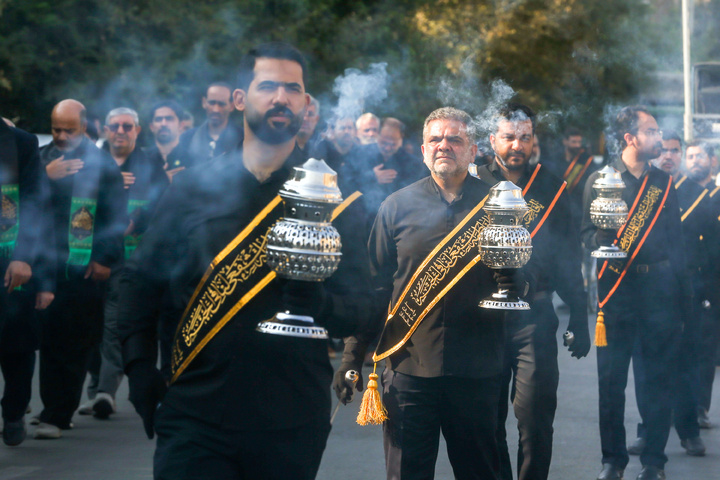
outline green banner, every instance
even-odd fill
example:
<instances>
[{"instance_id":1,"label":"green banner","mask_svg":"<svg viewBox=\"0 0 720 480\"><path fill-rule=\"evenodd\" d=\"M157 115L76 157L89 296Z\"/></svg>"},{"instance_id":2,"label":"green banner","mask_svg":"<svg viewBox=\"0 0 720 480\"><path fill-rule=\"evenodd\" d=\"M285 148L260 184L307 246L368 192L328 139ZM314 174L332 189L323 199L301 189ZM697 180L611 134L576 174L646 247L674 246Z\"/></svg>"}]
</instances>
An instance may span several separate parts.
<instances>
[{"instance_id":1,"label":"green banner","mask_svg":"<svg viewBox=\"0 0 720 480\"><path fill-rule=\"evenodd\" d=\"M69 250L68 265L73 265L84 266L89 264L91 258L97 206L96 199L72 197L70 210L69 231L69 239L68 237Z\"/></svg>"},{"instance_id":2,"label":"green banner","mask_svg":"<svg viewBox=\"0 0 720 480\"><path fill-rule=\"evenodd\" d=\"M0 258L11 258L15 246L19 229L19 186L16 184L2 185L1 189L2 195L1 201L0 230Z\"/></svg>"},{"instance_id":3,"label":"green banner","mask_svg":"<svg viewBox=\"0 0 720 480\"><path fill-rule=\"evenodd\" d=\"M131 233L130 235L126 235L124 240L125 254L125 259L128 259L137 247L142 237L142 234ZM128 203L128 217L133 218L134 213L138 210L145 210L149 200L130 199Z\"/></svg>"}]
</instances>

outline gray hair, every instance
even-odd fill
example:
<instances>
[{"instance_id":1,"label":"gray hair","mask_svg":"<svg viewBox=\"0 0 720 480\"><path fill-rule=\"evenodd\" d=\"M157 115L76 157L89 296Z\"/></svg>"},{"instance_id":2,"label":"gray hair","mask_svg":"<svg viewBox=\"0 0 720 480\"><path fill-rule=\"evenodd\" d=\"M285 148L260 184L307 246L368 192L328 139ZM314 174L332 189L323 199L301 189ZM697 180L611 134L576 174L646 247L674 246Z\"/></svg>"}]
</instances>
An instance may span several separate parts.
<instances>
[{"instance_id":1,"label":"gray hair","mask_svg":"<svg viewBox=\"0 0 720 480\"><path fill-rule=\"evenodd\" d=\"M363 121L371 119L377 121L379 125L380 123L380 119L374 114L370 112L366 112L358 117L356 121L356 128L360 129L359 128L359 123Z\"/></svg>"},{"instance_id":2,"label":"gray hair","mask_svg":"<svg viewBox=\"0 0 720 480\"><path fill-rule=\"evenodd\" d=\"M436 120L455 120L465 125L465 131L470 143L475 143L476 138L475 129L472 123L472 117L467 112L451 107L442 107L430 113L430 115L425 120L423 128L423 141L427 135L429 123Z\"/></svg>"},{"instance_id":3,"label":"gray hair","mask_svg":"<svg viewBox=\"0 0 720 480\"><path fill-rule=\"evenodd\" d=\"M112 110L108 113L105 119L105 125L108 125L112 118L121 115L128 115L132 117L134 122L135 126L139 126L139 117L138 113L134 110L130 108L124 107L120 107Z\"/></svg>"}]
</instances>

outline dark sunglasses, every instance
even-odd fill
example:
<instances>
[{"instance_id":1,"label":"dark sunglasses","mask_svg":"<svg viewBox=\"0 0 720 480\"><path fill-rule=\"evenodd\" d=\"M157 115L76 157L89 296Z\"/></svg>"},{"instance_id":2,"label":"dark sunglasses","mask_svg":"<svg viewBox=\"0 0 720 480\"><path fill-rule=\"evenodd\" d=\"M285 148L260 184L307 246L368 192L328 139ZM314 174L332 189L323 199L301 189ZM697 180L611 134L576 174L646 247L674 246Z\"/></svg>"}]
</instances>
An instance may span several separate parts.
<instances>
[{"instance_id":1,"label":"dark sunglasses","mask_svg":"<svg viewBox=\"0 0 720 480\"><path fill-rule=\"evenodd\" d=\"M116 132L118 131L120 127L122 127L124 132L129 132L133 130L135 126L134 124L127 123L119 124L121 123L117 123L115 124L111 124L107 126L112 132Z\"/></svg>"}]
</instances>

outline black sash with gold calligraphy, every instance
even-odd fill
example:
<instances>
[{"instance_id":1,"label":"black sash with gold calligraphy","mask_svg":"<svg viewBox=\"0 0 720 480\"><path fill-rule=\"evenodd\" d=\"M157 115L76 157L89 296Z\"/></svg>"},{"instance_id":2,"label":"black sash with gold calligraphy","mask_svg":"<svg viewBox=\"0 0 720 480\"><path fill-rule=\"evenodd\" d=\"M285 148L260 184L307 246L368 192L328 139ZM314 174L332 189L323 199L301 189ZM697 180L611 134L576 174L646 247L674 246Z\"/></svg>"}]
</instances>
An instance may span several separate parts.
<instances>
[{"instance_id":1,"label":"black sash with gold calligraphy","mask_svg":"<svg viewBox=\"0 0 720 480\"><path fill-rule=\"evenodd\" d=\"M266 251L267 235L272 226L283 214L283 203L280 196L276 196L213 260L199 283L184 312L173 342L171 363L173 383L213 337L247 304L275 278L276 274L266 263ZM346 208L362 194L355 192L336 208L332 216L333 220Z\"/></svg>"},{"instance_id":2,"label":"black sash with gold calligraphy","mask_svg":"<svg viewBox=\"0 0 720 480\"><path fill-rule=\"evenodd\" d=\"M417 269L389 314L377 348L372 360L377 362L396 352L408 341L422 321L431 310L445 295L480 259L477 247L477 239L481 230L485 225L488 219L482 208L486 201L486 197L434 248Z\"/></svg>"},{"instance_id":3,"label":"black sash with gold calligraphy","mask_svg":"<svg viewBox=\"0 0 720 480\"><path fill-rule=\"evenodd\" d=\"M604 306L616 290L630 265L634 260L651 231L660 212L665 203L669 190L673 186L671 177L666 181L660 177L655 179L655 183L649 181L650 175L648 174L629 211L629 219L618 232L617 245L628 254L626 258L605 261L598 274L598 278L604 278L610 281L611 288L607 296L599 301L600 309Z\"/></svg>"}]
</instances>

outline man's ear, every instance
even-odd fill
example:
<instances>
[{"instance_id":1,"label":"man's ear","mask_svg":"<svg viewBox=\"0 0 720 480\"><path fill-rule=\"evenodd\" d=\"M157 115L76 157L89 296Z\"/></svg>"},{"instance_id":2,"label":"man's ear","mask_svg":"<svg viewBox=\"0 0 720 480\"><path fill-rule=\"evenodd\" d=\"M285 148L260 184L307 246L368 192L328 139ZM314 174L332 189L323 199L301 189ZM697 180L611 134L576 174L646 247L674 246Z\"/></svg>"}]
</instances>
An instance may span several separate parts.
<instances>
[{"instance_id":1,"label":"man's ear","mask_svg":"<svg viewBox=\"0 0 720 480\"><path fill-rule=\"evenodd\" d=\"M630 133L625 133L623 137L623 138L627 146L633 145L634 146L635 139L636 137Z\"/></svg>"},{"instance_id":2,"label":"man's ear","mask_svg":"<svg viewBox=\"0 0 720 480\"><path fill-rule=\"evenodd\" d=\"M243 89L236 89L233 93L233 103L236 110L240 111L244 111L245 107L246 93Z\"/></svg>"}]
</instances>

